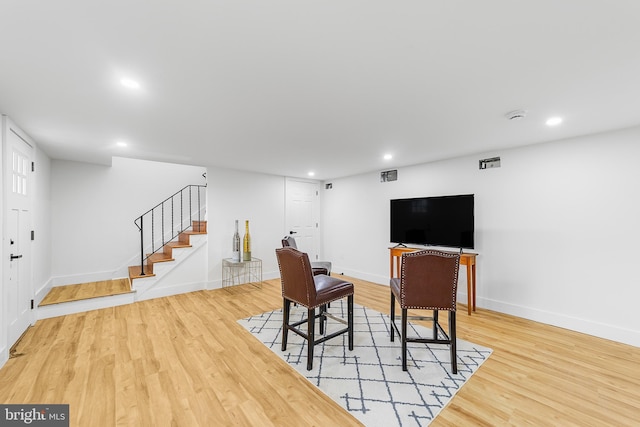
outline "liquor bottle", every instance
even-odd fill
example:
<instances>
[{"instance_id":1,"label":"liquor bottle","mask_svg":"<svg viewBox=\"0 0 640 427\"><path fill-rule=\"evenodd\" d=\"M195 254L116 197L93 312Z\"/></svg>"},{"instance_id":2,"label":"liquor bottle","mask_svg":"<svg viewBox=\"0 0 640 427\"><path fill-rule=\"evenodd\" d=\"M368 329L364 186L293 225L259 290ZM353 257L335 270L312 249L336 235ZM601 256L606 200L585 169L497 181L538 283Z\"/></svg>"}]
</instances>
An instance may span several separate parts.
<instances>
[{"instance_id":1,"label":"liquor bottle","mask_svg":"<svg viewBox=\"0 0 640 427\"><path fill-rule=\"evenodd\" d=\"M238 228L238 220L235 220L235 232L233 238L233 251L232 258L234 262L240 262L241 258L240 238Z\"/></svg>"},{"instance_id":2,"label":"liquor bottle","mask_svg":"<svg viewBox=\"0 0 640 427\"><path fill-rule=\"evenodd\" d=\"M251 240L249 230L249 222L247 219L245 222L245 233L243 241L243 261L251 261Z\"/></svg>"}]
</instances>

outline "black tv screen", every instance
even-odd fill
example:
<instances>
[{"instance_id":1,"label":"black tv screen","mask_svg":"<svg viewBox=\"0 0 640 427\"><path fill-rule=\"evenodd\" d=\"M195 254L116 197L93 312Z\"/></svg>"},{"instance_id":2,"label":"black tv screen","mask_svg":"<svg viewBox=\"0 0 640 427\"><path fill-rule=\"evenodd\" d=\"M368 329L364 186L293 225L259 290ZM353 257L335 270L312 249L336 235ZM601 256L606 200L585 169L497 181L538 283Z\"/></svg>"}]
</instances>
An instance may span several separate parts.
<instances>
[{"instance_id":1,"label":"black tv screen","mask_svg":"<svg viewBox=\"0 0 640 427\"><path fill-rule=\"evenodd\" d=\"M394 199L390 201L390 241L399 244L412 244L441 246L473 249L474 245L474 194L460 195L403 199Z\"/></svg>"}]
</instances>

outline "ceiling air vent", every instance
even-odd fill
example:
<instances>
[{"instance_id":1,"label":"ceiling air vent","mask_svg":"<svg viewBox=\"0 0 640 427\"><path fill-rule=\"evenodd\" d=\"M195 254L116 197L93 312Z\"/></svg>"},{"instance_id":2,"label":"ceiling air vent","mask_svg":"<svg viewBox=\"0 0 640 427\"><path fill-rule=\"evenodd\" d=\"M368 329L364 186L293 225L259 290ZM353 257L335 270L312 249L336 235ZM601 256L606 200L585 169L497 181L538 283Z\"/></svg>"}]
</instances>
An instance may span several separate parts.
<instances>
[{"instance_id":1,"label":"ceiling air vent","mask_svg":"<svg viewBox=\"0 0 640 427\"><path fill-rule=\"evenodd\" d=\"M382 171L380 174L380 182L384 182L395 181L397 180L397 170L391 170L387 171Z\"/></svg>"}]
</instances>

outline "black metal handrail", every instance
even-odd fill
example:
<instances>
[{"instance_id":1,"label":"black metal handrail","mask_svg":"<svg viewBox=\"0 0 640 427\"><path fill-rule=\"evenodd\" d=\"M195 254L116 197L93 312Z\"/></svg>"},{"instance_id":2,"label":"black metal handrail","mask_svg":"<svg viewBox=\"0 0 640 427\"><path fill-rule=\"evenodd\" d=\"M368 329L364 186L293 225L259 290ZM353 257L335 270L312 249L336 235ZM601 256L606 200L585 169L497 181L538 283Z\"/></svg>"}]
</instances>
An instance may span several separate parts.
<instances>
[{"instance_id":1,"label":"black metal handrail","mask_svg":"<svg viewBox=\"0 0 640 427\"><path fill-rule=\"evenodd\" d=\"M140 233L140 259L141 275L145 276L145 261L154 254L193 225L193 221L202 221L204 217L206 204L206 185L187 185L138 217L133 221ZM179 202L179 219L175 214L175 206ZM145 229L152 232L145 242ZM194 198L197 203L194 207ZM165 215L166 210L171 212Z\"/></svg>"}]
</instances>

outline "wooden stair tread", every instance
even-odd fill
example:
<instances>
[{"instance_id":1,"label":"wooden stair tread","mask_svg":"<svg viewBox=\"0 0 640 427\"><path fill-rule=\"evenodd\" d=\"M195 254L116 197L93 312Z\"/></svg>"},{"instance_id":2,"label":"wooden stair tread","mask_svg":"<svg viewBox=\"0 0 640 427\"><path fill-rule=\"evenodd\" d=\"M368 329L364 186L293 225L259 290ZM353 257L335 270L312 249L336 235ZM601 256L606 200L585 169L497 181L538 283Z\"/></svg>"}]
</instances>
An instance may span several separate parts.
<instances>
[{"instance_id":1,"label":"wooden stair tread","mask_svg":"<svg viewBox=\"0 0 640 427\"><path fill-rule=\"evenodd\" d=\"M44 306L62 303L89 299L117 295L124 294L133 292L129 278L116 279L53 287L38 306Z\"/></svg>"},{"instance_id":2,"label":"wooden stair tread","mask_svg":"<svg viewBox=\"0 0 640 427\"><path fill-rule=\"evenodd\" d=\"M128 268L129 272L129 275L130 279L155 277L155 275L153 272L153 267L148 265L145 265L144 272L145 270L145 275L141 275L141 269L140 265L136 265L138 266L131 266Z\"/></svg>"},{"instance_id":3,"label":"wooden stair tread","mask_svg":"<svg viewBox=\"0 0 640 427\"><path fill-rule=\"evenodd\" d=\"M175 261L173 257L162 252L156 252L148 257L148 263L165 262Z\"/></svg>"},{"instance_id":4,"label":"wooden stair tread","mask_svg":"<svg viewBox=\"0 0 640 427\"><path fill-rule=\"evenodd\" d=\"M192 247L192 245L188 243L177 241L171 241L165 245L165 247L178 248L183 248Z\"/></svg>"}]
</instances>

